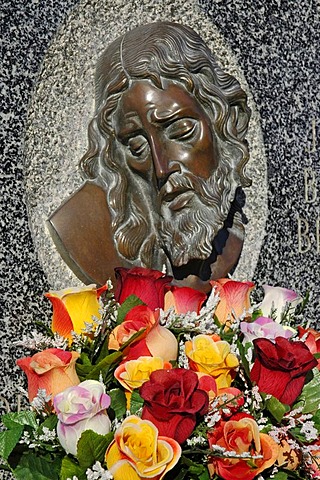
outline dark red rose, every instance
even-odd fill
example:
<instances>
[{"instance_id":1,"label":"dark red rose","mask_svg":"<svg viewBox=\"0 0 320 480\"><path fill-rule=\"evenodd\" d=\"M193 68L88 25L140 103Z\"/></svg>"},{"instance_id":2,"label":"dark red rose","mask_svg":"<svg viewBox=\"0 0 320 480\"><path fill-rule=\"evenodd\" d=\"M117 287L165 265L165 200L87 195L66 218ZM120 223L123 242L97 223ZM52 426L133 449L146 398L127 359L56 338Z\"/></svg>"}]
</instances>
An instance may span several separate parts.
<instances>
[{"instance_id":1,"label":"dark red rose","mask_svg":"<svg viewBox=\"0 0 320 480\"><path fill-rule=\"evenodd\" d=\"M208 394L204 391L198 388L198 377L194 372L181 368L177 368L170 370L159 370L152 373L149 380L140 387L140 394L144 401L144 406L142 412L142 419L151 421L159 430L159 435L171 437L181 444L190 436L196 424L196 419L197 415L204 415L208 409Z\"/></svg>"},{"instance_id":2,"label":"dark red rose","mask_svg":"<svg viewBox=\"0 0 320 480\"><path fill-rule=\"evenodd\" d=\"M272 395L285 404L292 405L302 391L307 373L312 369L317 366L317 362L306 345L301 341L291 342L285 338L276 336L274 344L271 340L261 338L253 340L256 357L250 376L252 381L258 385L260 391Z\"/></svg>"},{"instance_id":3,"label":"dark red rose","mask_svg":"<svg viewBox=\"0 0 320 480\"><path fill-rule=\"evenodd\" d=\"M124 302L127 297L134 294L138 297L152 310L164 307L164 298L165 286L169 284L172 280L172 276L167 276L156 270L147 269L139 267L136 267L132 269L120 268L121 267L115 269L117 284L115 295L116 300L121 304Z\"/></svg>"}]
</instances>

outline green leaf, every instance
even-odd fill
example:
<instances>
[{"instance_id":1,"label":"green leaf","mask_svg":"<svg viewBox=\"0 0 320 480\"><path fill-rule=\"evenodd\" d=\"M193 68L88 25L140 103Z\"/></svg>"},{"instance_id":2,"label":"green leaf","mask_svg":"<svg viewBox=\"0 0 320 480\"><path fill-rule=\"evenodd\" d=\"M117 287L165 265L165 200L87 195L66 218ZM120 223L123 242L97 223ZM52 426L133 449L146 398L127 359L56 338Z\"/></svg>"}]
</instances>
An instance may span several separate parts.
<instances>
[{"instance_id":1,"label":"green leaf","mask_svg":"<svg viewBox=\"0 0 320 480\"><path fill-rule=\"evenodd\" d=\"M123 322L125 317L130 310L136 306L142 305L146 305L145 304L140 298L135 295L131 295L126 298L126 299L121 305L118 310L117 321L117 325L119 325Z\"/></svg>"},{"instance_id":2,"label":"green leaf","mask_svg":"<svg viewBox=\"0 0 320 480\"><path fill-rule=\"evenodd\" d=\"M132 393L130 401L130 410L131 414L135 414L143 407L144 401L142 397L139 394L137 390L134 390Z\"/></svg>"},{"instance_id":3,"label":"green leaf","mask_svg":"<svg viewBox=\"0 0 320 480\"><path fill-rule=\"evenodd\" d=\"M124 391L118 388L112 390L108 392L111 398L111 407L114 411L116 416L116 418L120 419L125 416L127 407L127 400Z\"/></svg>"},{"instance_id":4,"label":"green leaf","mask_svg":"<svg viewBox=\"0 0 320 480\"><path fill-rule=\"evenodd\" d=\"M251 346L250 344L246 344L246 346L244 346L242 342L239 339L237 342L237 346L240 354L241 360L241 362L248 380L250 380L250 368L249 363L245 355L247 352L247 351Z\"/></svg>"},{"instance_id":5,"label":"green leaf","mask_svg":"<svg viewBox=\"0 0 320 480\"><path fill-rule=\"evenodd\" d=\"M57 425L58 421L57 415L53 414L51 415L50 415L40 424L39 428L42 430L44 429L42 428L47 428L52 431L53 429L54 431Z\"/></svg>"},{"instance_id":6,"label":"green leaf","mask_svg":"<svg viewBox=\"0 0 320 480\"><path fill-rule=\"evenodd\" d=\"M298 398L296 403L294 404L293 408L303 407L303 414L317 412L320 402L320 391L319 387L320 383L320 372L316 367L313 371L313 376L312 380L307 383L304 387L301 394Z\"/></svg>"},{"instance_id":7,"label":"green leaf","mask_svg":"<svg viewBox=\"0 0 320 480\"><path fill-rule=\"evenodd\" d=\"M288 478L288 474L285 472L278 472L273 475L272 476L272 480L287 480ZM270 480L271 480L271 478L267 479Z\"/></svg>"},{"instance_id":8,"label":"green leaf","mask_svg":"<svg viewBox=\"0 0 320 480\"><path fill-rule=\"evenodd\" d=\"M91 430L86 430L88 431L83 432L77 445L77 457L82 468L87 468L94 464L97 460L102 463L104 462L105 455L107 448L113 439L113 432L106 435L101 435Z\"/></svg>"},{"instance_id":9,"label":"green leaf","mask_svg":"<svg viewBox=\"0 0 320 480\"><path fill-rule=\"evenodd\" d=\"M61 466L61 458L57 457L53 460L47 456L43 457L39 456L36 456L34 451L29 451L22 456L18 465L14 471L14 475L16 480L59 480L59 474Z\"/></svg>"},{"instance_id":10,"label":"green leaf","mask_svg":"<svg viewBox=\"0 0 320 480\"><path fill-rule=\"evenodd\" d=\"M91 371L87 376L88 379L91 379L98 380L101 372L105 375L106 375L111 365L117 365L120 361L122 359L123 355L121 352L117 351L110 354L93 367Z\"/></svg>"},{"instance_id":11,"label":"green leaf","mask_svg":"<svg viewBox=\"0 0 320 480\"><path fill-rule=\"evenodd\" d=\"M1 432L0 433L0 457L6 460L8 460L8 458L11 453L16 446L20 439L24 429L23 425L17 425L16 423L16 428L11 428L13 429Z\"/></svg>"},{"instance_id":12,"label":"green leaf","mask_svg":"<svg viewBox=\"0 0 320 480\"><path fill-rule=\"evenodd\" d=\"M75 476L80 480L85 480L87 479L86 472L86 468L82 468L69 457L64 457L62 461L60 475L60 480L66 480L71 478L72 480L73 476Z\"/></svg>"},{"instance_id":13,"label":"green leaf","mask_svg":"<svg viewBox=\"0 0 320 480\"><path fill-rule=\"evenodd\" d=\"M290 411L290 407L287 405L282 403L276 398L272 396L272 397L267 400L265 404L267 409L279 424L282 420L283 416L289 411ZM262 393L261 395L265 400L266 396L266 395Z\"/></svg>"},{"instance_id":14,"label":"green leaf","mask_svg":"<svg viewBox=\"0 0 320 480\"><path fill-rule=\"evenodd\" d=\"M30 411L23 411L19 412L16 412L10 413L3 415L1 419L3 423L8 429L15 428L19 425L23 425L33 427L31 428L35 429L39 426L38 425L36 421L36 415L34 412Z\"/></svg>"},{"instance_id":15,"label":"green leaf","mask_svg":"<svg viewBox=\"0 0 320 480\"><path fill-rule=\"evenodd\" d=\"M258 309L256 310L254 310L252 314L251 322L253 322L258 318L262 316L263 316L263 314L262 310Z\"/></svg>"}]
</instances>

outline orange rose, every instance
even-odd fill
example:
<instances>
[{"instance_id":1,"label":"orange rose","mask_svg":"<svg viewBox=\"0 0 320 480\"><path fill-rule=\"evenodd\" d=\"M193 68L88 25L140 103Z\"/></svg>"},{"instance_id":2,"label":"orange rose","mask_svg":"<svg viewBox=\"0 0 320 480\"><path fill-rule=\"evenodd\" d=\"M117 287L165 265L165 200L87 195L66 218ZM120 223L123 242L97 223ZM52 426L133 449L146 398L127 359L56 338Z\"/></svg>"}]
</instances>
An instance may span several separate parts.
<instances>
[{"instance_id":1,"label":"orange rose","mask_svg":"<svg viewBox=\"0 0 320 480\"><path fill-rule=\"evenodd\" d=\"M216 290L219 295L220 299L216 309L215 314L221 324L225 324L229 321L232 321L232 317L233 313L237 318L250 308L250 293L254 287L254 283L250 282L240 282L225 278L215 281L211 281L210 283Z\"/></svg>"},{"instance_id":2,"label":"orange rose","mask_svg":"<svg viewBox=\"0 0 320 480\"><path fill-rule=\"evenodd\" d=\"M73 331L78 334L83 333L86 323L93 323L93 317L100 319L100 307L98 299L103 292L107 289L107 284L97 289L95 285L91 285L80 288L69 288L58 291L50 291L44 295L51 301L53 308L52 327L52 331L68 339L71 344L72 338L71 332Z\"/></svg>"},{"instance_id":3,"label":"orange rose","mask_svg":"<svg viewBox=\"0 0 320 480\"><path fill-rule=\"evenodd\" d=\"M71 386L78 385L80 382L75 370L75 363L80 354L76 352L69 352L55 348L51 348L38 353L31 357L27 357L17 360L17 365L26 373L28 380L28 394L30 403L37 395L39 389L45 389L47 395L52 395L52 397Z\"/></svg>"},{"instance_id":4,"label":"orange rose","mask_svg":"<svg viewBox=\"0 0 320 480\"><path fill-rule=\"evenodd\" d=\"M208 434L209 445L214 449L215 444L219 447L219 455L223 455L221 448L225 451L231 451L236 453L237 457L211 457L211 462L209 465L209 470L212 477L215 473L225 480L251 480L257 476L264 470L270 467L276 462L279 452L279 448L275 441L268 435L259 432L258 426L254 419L250 415L244 414L236 414L227 422L222 421L213 431Z\"/></svg>"}]
</instances>

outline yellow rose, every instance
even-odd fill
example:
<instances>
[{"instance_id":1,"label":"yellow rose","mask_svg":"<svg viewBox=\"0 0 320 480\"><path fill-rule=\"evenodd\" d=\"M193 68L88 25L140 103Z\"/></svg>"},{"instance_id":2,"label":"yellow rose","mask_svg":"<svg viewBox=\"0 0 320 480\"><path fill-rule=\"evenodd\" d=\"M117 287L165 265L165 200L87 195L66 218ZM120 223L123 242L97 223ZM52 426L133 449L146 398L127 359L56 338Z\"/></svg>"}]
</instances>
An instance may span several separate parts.
<instances>
[{"instance_id":1,"label":"yellow rose","mask_svg":"<svg viewBox=\"0 0 320 480\"><path fill-rule=\"evenodd\" d=\"M186 354L189 360L189 365L192 370L205 373L215 378L218 389L230 387L235 375L235 370L238 366L239 362L236 356L230 352L230 346L228 342L214 339L220 338L216 336L202 335L198 335L190 341L186 342L185 347Z\"/></svg>"},{"instance_id":2,"label":"yellow rose","mask_svg":"<svg viewBox=\"0 0 320 480\"><path fill-rule=\"evenodd\" d=\"M115 370L114 375L115 377L121 384L125 389L131 392L135 389L140 387L144 383L149 380L151 373L157 370L167 369L171 369L172 365L168 362L165 362L161 357L140 356L137 360L131 360L126 362L122 364Z\"/></svg>"},{"instance_id":3,"label":"yellow rose","mask_svg":"<svg viewBox=\"0 0 320 480\"><path fill-rule=\"evenodd\" d=\"M125 479L136 480L161 480L166 474L170 470L175 466L181 455L181 446L174 440L167 437L158 436L158 430L150 421L143 420L136 416L129 416L123 422L116 432L114 441L109 446L106 453L106 461L108 470L112 473L114 480L121 480Z\"/></svg>"},{"instance_id":4,"label":"yellow rose","mask_svg":"<svg viewBox=\"0 0 320 480\"><path fill-rule=\"evenodd\" d=\"M99 312L100 308L98 299L102 292L106 290L107 286L105 285L98 289L93 285L91 285L79 288L69 288L58 291L50 291L44 295L51 301L53 308L52 327L52 331L68 339L71 344L72 338L71 332L73 331L78 334L84 333L85 323L94 323L93 317L102 318Z\"/></svg>"}]
</instances>

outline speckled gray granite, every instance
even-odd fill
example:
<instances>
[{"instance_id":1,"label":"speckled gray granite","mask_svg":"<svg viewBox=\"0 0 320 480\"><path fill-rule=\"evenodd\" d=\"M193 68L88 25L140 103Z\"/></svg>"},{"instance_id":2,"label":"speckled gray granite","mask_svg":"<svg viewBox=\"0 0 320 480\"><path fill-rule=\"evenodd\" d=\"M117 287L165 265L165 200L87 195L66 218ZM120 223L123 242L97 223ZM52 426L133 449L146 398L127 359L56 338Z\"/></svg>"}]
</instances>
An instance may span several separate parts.
<instances>
[{"instance_id":1,"label":"speckled gray granite","mask_svg":"<svg viewBox=\"0 0 320 480\"><path fill-rule=\"evenodd\" d=\"M32 321L49 317L49 308L41 294L52 285L63 285L70 274L55 262L52 247L46 246L47 238L40 230L48 207L56 201L60 187L53 167L51 185L42 183L48 179L42 168L49 158L24 156L25 136L28 124L27 154L37 147L29 134L34 131L39 110L34 109L41 99L41 86L48 88L44 72L54 72L52 52L59 52L58 70L62 65L61 60L64 54L65 65L78 65L69 61L78 34L92 29L93 38L99 38L99 26L104 24L110 38L110 28L117 28L117 34L137 23L136 16L149 21L158 18L172 18L191 25L205 38L219 35L219 47L227 53L219 60L245 81L255 115L256 134L251 138L253 157L257 160L251 165L254 182L252 193L248 194L248 207L252 210L247 258L254 259L250 265L244 260L243 272L255 267L254 278L258 284L269 283L292 287L301 292L310 287L312 294L308 312L311 319L317 323L320 291L319 269L320 247L319 219L320 174L319 163L319 83L319 5L316 1L234 0L200 1L201 13L196 2L112 1L112 21L99 23L99 15L93 6L100 2L87 1L88 9L81 11L82 3L75 0L37 1L14 0L1 2L1 29L3 66L1 70L1 142L4 146L1 164L1 268L1 357L0 394L16 405L16 387L23 384L22 377L15 366L15 361L23 352L12 344L33 329ZM71 138L75 139L74 158L65 165L66 194L71 193L78 181L75 165L85 146L85 138L73 131ZM39 137L40 144L49 138L53 149L65 148L65 114L58 129L54 115L44 129L52 129L53 135ZM61 71L61 79L51 91L50 105L61 103L66 72ZM74 76L74 93L86 86L96 53L92 53L85 77ZM85 129L85 116L90 115L89 95L84 101L76 126ZM308 250L299 253L298 218L301 223L300 250ZM58 42L64 35L71 35L63 46ZM43 208L39 208L39 191L42 187ZM96 46L86 44L86 51L94 51ZM306 168L309 188L305 191L305 172ZM308 224L309 234L301 235ZM259 122L265 146L261 142ZM58 157L59 168L63 159ZM183 11L176 11L180 4Z\"/></svg>"}]
</instances>

